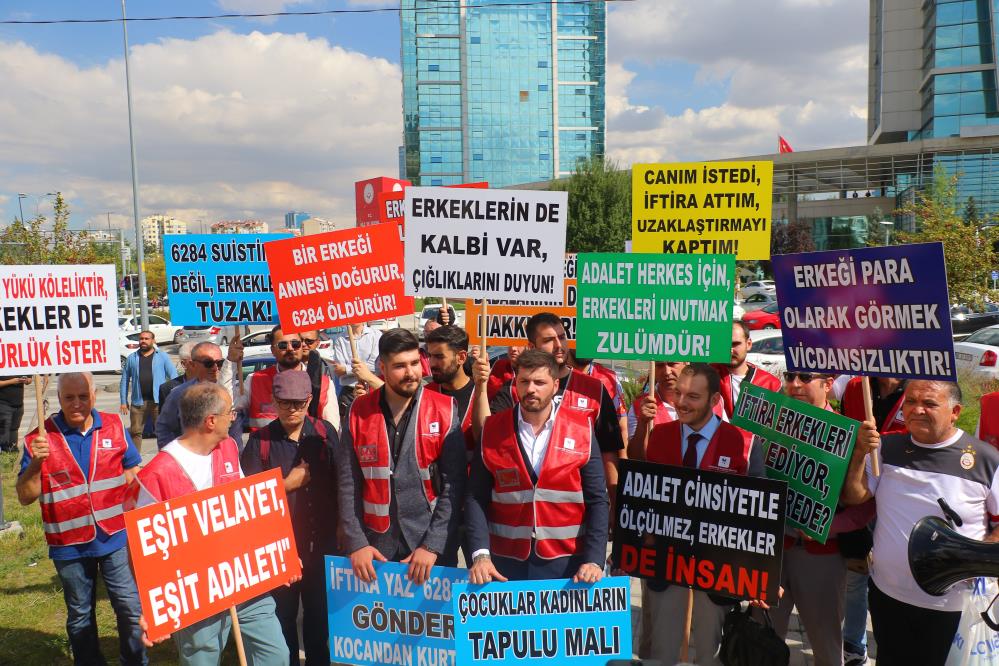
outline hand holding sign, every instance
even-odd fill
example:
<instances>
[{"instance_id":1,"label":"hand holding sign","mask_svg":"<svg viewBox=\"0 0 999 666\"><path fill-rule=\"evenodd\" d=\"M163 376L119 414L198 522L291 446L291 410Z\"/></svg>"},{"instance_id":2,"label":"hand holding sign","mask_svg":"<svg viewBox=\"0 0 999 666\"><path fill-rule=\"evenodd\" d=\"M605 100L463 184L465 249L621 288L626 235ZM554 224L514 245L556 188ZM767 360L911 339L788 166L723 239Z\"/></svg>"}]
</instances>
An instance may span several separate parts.
<instances>
[{"instance_id":1,"label":"hand holding sign","mask_svg":"<svg viewBox=\"0 0 999 666\"><path fill-rule=\"evenodd\" d=\"M480 555L474 559L473 563L469 570L469 583L476 585L482 585L494 581L505 582L509 581L498 570L488 555Z\"/></svg>"},{"instance_id":2,"label":"hand holding sign","mask_svg":"<svg viewBox=\"0 0 999 666\"><path fill-rule=\"evenodd\" d=\"M353 571L355 577L366 583L370 583L375 580L376 574L372 563L374 559L379 562L386 562L388 561L380 552L377 548L369 545L355 551L350 556L350 560Z\"/></svg>"},{"instance_id":3,"label":"hand holding sign","mask_svg":"<svg viewBox=\"0 0 999 666\"><path fill-rule=\"evenodd\" d=\"M421 587L427 581L431 569L436 563L437 555L421 546L417 548L407 557L400 561L403 564L409 564L407 578Z\"/></svg>"}]
</instances>

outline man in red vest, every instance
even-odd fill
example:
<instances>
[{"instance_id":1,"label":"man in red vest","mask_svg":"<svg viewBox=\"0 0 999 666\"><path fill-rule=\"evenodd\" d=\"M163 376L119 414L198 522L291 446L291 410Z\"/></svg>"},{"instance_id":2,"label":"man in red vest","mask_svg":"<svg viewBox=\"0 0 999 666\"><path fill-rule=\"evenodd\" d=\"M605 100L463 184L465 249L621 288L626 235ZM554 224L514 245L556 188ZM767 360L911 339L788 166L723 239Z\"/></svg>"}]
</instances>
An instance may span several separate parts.
<instances>
[{"instance_id":1,"label":"man in red vest","mask_svg":"<svg viewBox=\"0 0 999 666\"><path fill-rule=\"evenodd\" d=\"M599 380L572 368L569 362L571 352L562 318L550 312L542 312L531 317L525 325L529 349L536 349L550 353L554 356L558 365L558 382L553 400L557 407L568 405L572 409L584 411L590 416L603 461L608 493L614 497L617 483L617 462L624 444L617 412L610 395ZM511 381L489 402L489 412L495 414L512 407L517 400L516 388Z\"/></svg>"},{"instance_id":2,"label":"man in red vest","mask_svg":"<svg viewBox=\"0 0 999 666\"><path fill-rule=\"evenodd\" d=\"M677 420L655 426L650 434L646 457L649 462L743 475L763 476L765 472L762 450L744 437L742 431L719 418L714 410L722 400L719 375L711 365L696 363L683 368L677 383ZM678 618L683 618L689 594L687 588L649 580L647 584L652 624L646 630L652 635L651 656L665 664L676 662L682 640L683 624ZM735 602L730 599L714 596L701 591L694 591L692 640L701 666L720 665L717 654L721 644L721 630L725 615Z\"/></svg>"},{"instance_id":3,"label":"man in red vest","mask_svg":"<svg viewBox=\"0 0 999 666\"><path fill-rule=\"evenodd\" d=\"M466 477L465 445L454 398L422 388L419 342L415 334L402 328L385 332L379 341L379 360L385 385L353 400L335 454L343 538L356 577L366 582L374 580L373 560L409 563L408 578L422 586L434 565L456 565L456 534L460 520Z\"/></svg>"},{"instance_id":4,"label":"man in red vest","mask_svg":"<svg viewBox=\"0 0 999 666\"><path fill-rule=\"evenodd\" d=\"M628 442L628 407L625 403L625 397L622 385L615 372L605 366L590 359L581 358L577 357L574 350L570 349L568 357L570 363L573 368L587 375L598 379L604 387L612 401L618 418L623 442L626 449Z\"/></svg>"},{"instance_id":5,"label":"man in red vest","mask_svg":"<svg viewBox=\"0 0 999 666\"><path fill-rule=\"evenodd\" d=\"M271 423L278 415L274 403L272 386L275 374L288 370L298 370L307 371L307 366L303 359L309 355L298 333L284 334L280 325L274 327L269 335L272 353L277 361L275 365L253 373L247 378L244 389L245 393L236 399L236 409L247 417L251 433ZM320 404L317 412L319 417L330 423L339 431L340 425L340 415L334 384L324 373L321 378ZM240 346L235 354L241 359L243 350Z\"/></svg>"},{"instance_id":6,"label":"man in red vest","mask_svg":"<svg viewBox=\"0 0 999 666\"><path fill-rule=\"evenodd\" d=\"M720 417L724 412L726 420L731 418L739 397L742 383L747 382L775 392L781 391L781 382L776 376L747 361L747 356L753 347L748 327L742 321L734 321L730 363L727 366L723 364L712 364L719 374L721 381L721 403L714 409ZM744 432L744 436L748 440L752 438L752 434Z\"/></svg>"},{"instance_id":7,"label":"man in red vest","mask_svg":"<svg viewBox=\"0 0 999 666\"><path fill-rule=\"evenodd\" d=\"M588 415L578 410L558 408L552 403L558 387L558 364L550 353L529 349L519 356L516 378L520 404L488 418L483 428L481 444L473 458L466 506L469 548L472 552L470 583L480 584L495 580L535 580L573 577L574 582L595 582L601 580L608 533L608 503L601 460Z\"/></svg>"},{"instance_id":8,"label":"man in red vest","mask_svg":"<svg viewBox=\"0 0 999 666\"><path fill-rule=\"evenodd\" d=\"M137 472L141 457L118 414L97 412L92 374L88 373L68 373L60 376L57 385L60 411L44 421L45 436L39 437L33 429L26 439L20 473L16 485L18 499L23 506L40 501L46 541L62 586L67 609L66 625L75 665L106 664L100 649L94 611L98 570L102 577L117 618L121 665L140 665L148 663L139 626L141 608L137 589L129 564L123 510L126 486Z\"/></svg>"},{"instance_id":9,"label":"man in red vest","mask_svg":"<svg viewBox=\"0 0 999 666\"><path fill-rule=\"evenodd\" d=\"M426 338L426 343L432 380L425 388L454 398L466 447L466 455L470 460L475 448L476 438L472 431L472 418L471 401L474 385L471 379L465 372L465 365L468 358L468 335L464 330L455 326L442 326L429 333Z\"/></svg>"},{"instance_id":10,"label":"man in red vest","mask_svg":"<svg viewBox=\"0 0 999 666\"><path fill-rule=\"evenodd\" d=\"M982 396L980 403L980 414L976 434L979 439L999 448L999 390Z\"/></svg>"},{"instance_id":11,"label":"man in red vest","mask_svg":"<svg viewBox=\"0 0 999 666\"><path fill-rule=\"evenodd\" d=\"M128 508L160 502L237 480L242 477L237 446L227 431L235 414L229 393L219 384L204 382L191 387L180 397L180 412L183 434L165 446L139 473L129 489ZM265 665L288 665L288 653L275 611L275 602L269 593L237 606L239 624L249 663ZM180 663L185 666L206 666L219 664L231 626L230 613L223 612L176 631L172 635L177 646Z\"/></svg>"},{"instance_id":12,"label":"man in red vest","mask_svg":"<svg viewBox=\"0 0 999 666\"><path fill-rule=\"evenodd\" d=\"M902 411L902 407L904 400L905 380L896 377L870 377L872 403L875 420L881 434L903 433L907 431ZM853 377L847 384L841 400L841 414L863 423L866 419L862 385L863 377Z\"/></svg>"},{"instance_id":13,"label":"man in red vest","mask_svg":"<svg viewBox=\"0 0 999 666\"><path fill-rule=\"evenodd\" d=\"M782 637L786 637L792 609L796 607L812 648L816 666L841 666L844 661L843 621L845 612L846 563L840 551L839 536L863 528L872 520L875 511L873 501L837 510L831 525L828 539L822 544L806 536L797 529L786 528L785 532L781 583L784 593L778 607L770 609L775 631ZM829 411L833 411L826 398L832 387L833 376L823 374L785 372L784 377L784 390L789 397Z\"/></svg>"}]
</instances>

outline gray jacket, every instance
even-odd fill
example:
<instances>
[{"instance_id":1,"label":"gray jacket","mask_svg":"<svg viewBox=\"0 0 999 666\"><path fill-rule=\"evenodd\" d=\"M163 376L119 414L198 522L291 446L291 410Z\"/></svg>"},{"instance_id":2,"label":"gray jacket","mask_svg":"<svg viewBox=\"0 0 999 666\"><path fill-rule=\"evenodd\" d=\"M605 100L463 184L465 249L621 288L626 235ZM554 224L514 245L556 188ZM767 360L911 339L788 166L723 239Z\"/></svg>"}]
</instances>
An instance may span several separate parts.
<instances>
[{"instance_id":1,"label":"gray jacket","mask_svg":"<svg viewBox=\"0 0 999 666\"><path fill-rule=\"evenodd\" d=\"M449 546L457 543L456 532L460 523L467 475L464 438L460 427L461 421L453 401L451 426L446 434L439 457L436 462L439 485L436 505L432 508L426 497L415 454L415 429L418 421L419 405L424 390L422 386L413 398L416 402L404 436L398 462L392 471L390 517L393 526L385 533L374 532L364 524L362 492L364 481L355 450L348 411L334 455L338 479L339 507L347 554L369 545L374 546L389 560L398 559L421 546L439 554L438 564L453 565L456 553L444 552L455 549Z\"/></svg>"}]
</instances>

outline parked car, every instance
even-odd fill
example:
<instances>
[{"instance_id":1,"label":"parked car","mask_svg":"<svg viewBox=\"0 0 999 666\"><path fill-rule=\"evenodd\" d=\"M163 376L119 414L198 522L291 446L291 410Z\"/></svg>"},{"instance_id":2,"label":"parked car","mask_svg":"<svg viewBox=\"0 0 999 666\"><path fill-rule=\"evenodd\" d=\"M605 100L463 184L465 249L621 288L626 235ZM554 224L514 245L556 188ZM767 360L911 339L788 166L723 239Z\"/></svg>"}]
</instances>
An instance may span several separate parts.
<instances>
[{"instance_id":1,"label":"parked car","mask_svg":"<svg viewBox=\"0 0 999 666\"><path fill-rule=\"evenodd\" d=\"M992 303L986 303L983 309L977 311L965 305L956 305L951 307L950 314L953 334L958 335L971 333L991 325L999 324L999 305Z\"/></svg>"},{"instance_id":2,"label":"parked car","mask_svg":"<svg viewBox=\"0 0 999 666\"><path fill-rule=\"evenodd\" d=\"M740 289L744 299L759 293L772 295L776 295L776 288L773 280L755 280L750 282Z\"/></svg>"},{"instance_id":3,"label":"parked car","mask_svg":"<svg viewBox=\"0 0 999 666\"><path fill-rule=\"evenodd\" d=\"M775 294L757 293L743 300L741 305L745 312L748 312L758 310L770 304L778 302Z\"/></svg>"},{"instance_id":4,"label":"parked car","mask_svg":"<svg viewBox=\"0 0 999 666\"><path fill-rule=\"evenodd\" d=\"M212 342L221 346L229 345L229 341L237 337L235 326L224 326L212 324L214 325L186 326L180 329L175 335L174 340L177 344L183 344L187 342Z\"/></svg>"},{"instance_id":5,"label":"parked car","mask_svg":"<svg viewBox=\"0 0 999 666\"><path fill-rule=\"evenodd\" d=\"M783 380L782 376L786 368L786 364L784 352L782 335L780 330L769 329L765 330L751 330L752 349L747 355L747 360Z\"/></svg>"},{"instance_id":6,"label":"parked car","mask_svg":"<svg viewBox=\"0 0 999 666\"><path fill-rule=\"evenodd\" d=\"M158 344L168 344L172 342L176 342L176 334L182 327L173 325L170 321L154 314L149 314L149 329L154 335ZM124 332L128 333L141 331L141 319L139 316L133 317L126 315L119 315L119 328Z\"/></svg>"},{"instance_id":7,"label":"parked car","mask_svg":"<svg viewBox=\"0 0 999 666\"><path fill-rule=\"evenodd\" d=\"M992 380L999 379L999 325L992 325L974 332L963 340L954 344L956 365L959 372L967 372L979 378Z\"/></svg>"},{"instance_id":8,"label":"parked car","mask_svg":"<svg viewBox=\"0 0 999 666\"><path fill-rule=\"evenodd\" d=\"M779 309L777 303L773 303L758 310L750 312L744 315L742 320L751 330L770 329L780 329Z\"/></svg>"},{"instance_id":9,"label":"parked car","mask_svg":"<svg viewBox=\"0 0 999 666\"><path fill-rule=\"evenodd\" d=\"M139 346L139 341L140 331L130 333L120 332L120 347L121 365L117 373L122 374L128 356L138 350Z\"/></svg>"}]
</instances>

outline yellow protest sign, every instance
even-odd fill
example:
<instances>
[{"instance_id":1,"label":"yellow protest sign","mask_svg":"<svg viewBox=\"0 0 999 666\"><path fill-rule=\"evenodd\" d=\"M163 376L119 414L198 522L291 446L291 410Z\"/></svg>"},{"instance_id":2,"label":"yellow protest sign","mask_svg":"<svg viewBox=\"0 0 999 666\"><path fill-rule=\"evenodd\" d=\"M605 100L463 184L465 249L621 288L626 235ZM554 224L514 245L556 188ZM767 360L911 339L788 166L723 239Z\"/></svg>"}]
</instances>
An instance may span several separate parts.
<instances>
[{"instance_id":1,"label":"yellow protest sign","mask_svg":"<svg viewBox=\"0 0 999 666\"><path fill-rule=\"evenodd\" d=\"M693 254L735 254L738 260L764 260L770 258L773 174L773 163L764 161L749 162L706 162L633 165L632 182L633 214L632 251L642 253Z\"/></svg>"}]
</instances>

